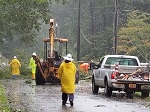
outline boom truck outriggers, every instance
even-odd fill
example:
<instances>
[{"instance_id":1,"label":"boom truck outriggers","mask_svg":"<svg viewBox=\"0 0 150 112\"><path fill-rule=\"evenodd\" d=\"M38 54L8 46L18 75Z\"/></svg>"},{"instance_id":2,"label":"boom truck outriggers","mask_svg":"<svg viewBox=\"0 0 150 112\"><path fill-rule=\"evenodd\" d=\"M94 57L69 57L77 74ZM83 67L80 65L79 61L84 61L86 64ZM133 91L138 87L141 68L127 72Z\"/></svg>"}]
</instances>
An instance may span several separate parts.
<instances>
[{"instance_id":1,"label":"boom truck outriggers","mask_svg":"<svg viewBox=\"0 0 150 112\"><path fill-rule=\"evenodd\" d=\"M59 67L63 60L62 53L62 48L63 46L64 48L63 43L65 43L65 49L63 49L65 52L65 56L67 53L67 45L68 39L66 38L55 38L55 31L53 27L54 27L54 19L50 19L49 37L50 38L45 38L43 39L44 45L44 58L43 62L40 62L39 58L36 58L36 62L37 66L36 68L35 79L36 85L42 85L46 83L56 84L60 83L60 80L58 76L58 72L57 72ZM78 83L79 79L79 73L77 70L76 75L76 83ZM61 48L61 50L59 49L58 51L54 50L57 48L55 47L60 48ZM57 45L62 45L60 46ZM49 47L48 45L49 43Z\"/></svg>"}]
</instances>

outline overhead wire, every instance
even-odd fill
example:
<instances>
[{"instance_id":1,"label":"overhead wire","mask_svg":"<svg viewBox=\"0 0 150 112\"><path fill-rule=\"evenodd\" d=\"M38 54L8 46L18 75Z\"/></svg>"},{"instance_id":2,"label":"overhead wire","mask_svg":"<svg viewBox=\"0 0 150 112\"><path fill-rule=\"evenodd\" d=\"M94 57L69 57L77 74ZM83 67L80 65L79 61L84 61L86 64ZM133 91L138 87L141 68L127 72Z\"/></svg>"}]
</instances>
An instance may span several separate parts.
<instances>
[{"instance_id":1,"label":"overhead wire","mask_svg":"<svg viewBox=\"0 0 150 112\"><path fill-rule=\"evenodd\" d=\"M85 9L89 8L88 5L89 7L90 0L87 0L87 4L85 6L87 7L81 7L81 10L86 16L91 17L91 16L84 11ZM70 23L69 19L66 23L58 27L63 27L74 23L78 21L74 20L76 21L71 21ZM63 10L68 10L73 9L73 10L77 10L80 8L68 8L66 9L66 8ZM57 19L63 23L64 21L62 19L58 18ZM61 10L63 9L55 9L51 8L51 10ZM94 18L94 21L98 21L96 19L98 18L93 17L91 18ZM106 3L105 7L110 7L112 6L108 6ZM92 7L98 9L98 8L102 8L100 7ZM81 23L84 23L82 19L81 18ZM89 21L89 19L84 20L86 19L83 20L85 21ZM60 13L62 12L58 12L58 16L59 14Z\"/></svg>"},{"instance_id":2,"label":"overhead wire","mask_svg":"<svg viewBox=\"0 0 150 112\"><path fill-rule=\"evenodd\" d=\"M86 0L89 2L85 2L88 4L84 6L87 6L85 7L81 7L81 10L86 16L91 17L87 12L86 14L85 9L88 9L89 7L90 0ZM84 34L83 30L81 30L81 34L84 39L90 44L95 44L91 42L91 41L87 38L91 36L86 37L88 36L85 34ZM67 22L64 24L58 27L62 27L70 25L76 22L76 19L75 21L71 21L71 23L68 19ZM68 8L66 9L62 9L65 10L79 10L79 8ZM100 7L91 7L94 8L97 10L102 8ZM85 19L80 22L83 23L86 21L89 21L89 19L85 20ZM61 9L52 9L52 10L56 11L55 10L59 11L59 10L63 10ZM57 18L59 21L64 22L62 19L58 18ZM76 45L77 44L74 44L73 49L75 49ZM106 9L106 5L108 7L112 7L107 5L109 4L106 4L105 7ZM92 18L96 18L94 17L92 17ZM59 12L58 13L59 15ZM62 12L60 12L60 13L61 13ZM95 19L95 21L96 21L96 20Z\"/></svg>"},{"instance_id":3,"label":"overhead wire","mask_svg":"<svg viewBox=\"0 0 150 112\"><path fill-rule=\"evenodd\" d=\"M85 34L84 34L82 30L81 29L81 33L84 39L90 44L95 44L91 42L90 43L90 39L89 41L88 39Z\"/></svg>"}]
</instances>

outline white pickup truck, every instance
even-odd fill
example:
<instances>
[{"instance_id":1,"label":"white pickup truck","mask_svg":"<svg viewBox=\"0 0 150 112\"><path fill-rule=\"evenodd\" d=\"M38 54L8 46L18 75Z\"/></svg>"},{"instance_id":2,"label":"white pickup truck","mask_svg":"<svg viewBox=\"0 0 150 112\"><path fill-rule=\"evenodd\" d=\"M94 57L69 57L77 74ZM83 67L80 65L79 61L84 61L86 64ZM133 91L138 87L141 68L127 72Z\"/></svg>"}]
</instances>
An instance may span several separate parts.
<instances>
[{"instance_id":1,"label":"white pickup truck","mask_svg":"<svg viewBox=\"0 0 150 112\"><path fill-rule=\"evenodd\" d=\"M107 55L103 57L102 57L99 63L92 65L91 68L93 68L92 80L92 92L94 93L98 93L99 89L99 87L104 88L105 88L104 91L105 95L110 97L112 95L112 91L122 91L126 92L127 97L132 98L133 98L133 93L137 92L141 92L141 96L144 97L149 97L150 87L150 66L149 64L145 65L141 65L139 60L136 56L120 55Z\"/></svg>"}]
</instances>

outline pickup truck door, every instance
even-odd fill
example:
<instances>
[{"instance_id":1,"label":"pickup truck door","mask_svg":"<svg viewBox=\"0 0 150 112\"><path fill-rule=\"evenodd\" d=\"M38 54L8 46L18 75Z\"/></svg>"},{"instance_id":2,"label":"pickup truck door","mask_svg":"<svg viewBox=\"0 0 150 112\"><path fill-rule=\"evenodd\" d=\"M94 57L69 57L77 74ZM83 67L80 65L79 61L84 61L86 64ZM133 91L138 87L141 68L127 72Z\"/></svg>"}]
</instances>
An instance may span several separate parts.
<instances>
[{"instance_id":1,"label":"pickup truck door","mask_svg":"<svg viewBox=\"0 0 150 112\"><path fill-rule=\"evenodd\" d=\"M102 70L102 66L101 66L104 58L102 58L99 63L98 65L98 69L96 71L95 77L97 81L97 84L100 85L101 85L102 81L101 70Z\"/></svg>"},{"instance_id":2,"label":"pickup truck door","mask_svg":"<svg viewBox=\"0 0 150 112\"><path fill-rule=\"evenodd\" d=\"M95 79L96 77L98 81L100 78L101 68L99 67L95 72Z\"/></svg>"}]
</instances>

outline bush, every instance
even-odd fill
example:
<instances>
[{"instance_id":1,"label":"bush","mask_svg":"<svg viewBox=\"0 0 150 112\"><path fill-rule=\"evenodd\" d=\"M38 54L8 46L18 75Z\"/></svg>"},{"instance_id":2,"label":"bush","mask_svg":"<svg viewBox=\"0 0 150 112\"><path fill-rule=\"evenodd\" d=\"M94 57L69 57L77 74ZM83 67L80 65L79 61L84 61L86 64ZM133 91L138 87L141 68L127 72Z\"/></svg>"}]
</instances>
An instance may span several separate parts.
<instances>
[{"instance_id":1,"label":"bush","mask_svg":"<svg viewBox=\"0 0 150 112\"><path fill-rule=\"evenodd\" d=\"M0 79L10 79L12 75L11 70L9 66L4 66L6 67L0 67ZM19 78L28 78L26 79L31 78L31 69L27 68L29 67L22 66L20 69L20 73Z\"/></svg>"},{"instance_id":2,"label":"bush","mask_svg":"<svg viewBox=\"0 0 150 112\"><path fill-rule=\"evenodd\" d=\"M27 78L31 78L31 69L27 67L23 66L24 67L21 67L20 71L21 77L25 78L29 79Z\"/></svg>"},{"instance_id":3,"label":"bush","mask_svg":"<svg viewBox=\"0 0 150 112\"><path fill-rule=\"evenodd\" d=\"M3 67L0 67L0 79L6 79L11 78L11 72L9 67L7 66Z\"/></svg>"}]
</instances>

